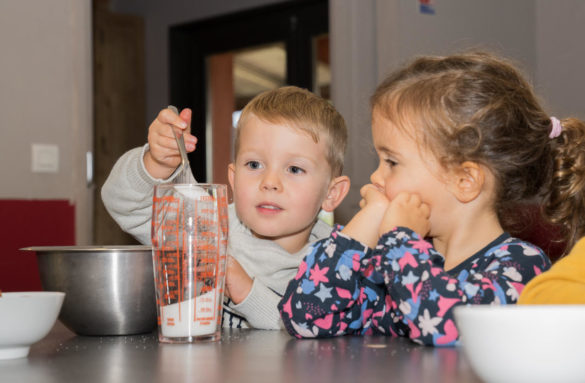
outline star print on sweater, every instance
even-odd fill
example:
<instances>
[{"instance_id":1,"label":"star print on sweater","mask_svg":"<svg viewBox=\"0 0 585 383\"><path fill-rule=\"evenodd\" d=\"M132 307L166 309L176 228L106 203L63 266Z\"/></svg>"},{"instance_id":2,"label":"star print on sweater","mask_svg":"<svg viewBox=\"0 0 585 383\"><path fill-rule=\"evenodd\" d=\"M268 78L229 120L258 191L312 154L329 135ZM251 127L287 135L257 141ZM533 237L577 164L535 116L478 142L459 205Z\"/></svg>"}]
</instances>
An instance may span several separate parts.
<instances>
[{"instance_id":1,"label":"star print on sweater","mask_svg":"<svg viewBox=\"0 0 585 383\"><path fill-rule=\"evenodd\" d=\"M550 267L549 258L537 247L504 233L481 250L450 270L444 270L444 257L427 241L408 228L399 227L382 236L374 250L344 235L338 225L329 237L315 243L301 263L295 278L291 280L279 305L281 316L287 330L292 335L300 338L327 337L350 334L382 334L408 337L417 343L429 345L455 345L458 340L458 333L453 316L453 309L458 305L481 304L514 304L527 282Z\"/></svg>"}]
</instances>

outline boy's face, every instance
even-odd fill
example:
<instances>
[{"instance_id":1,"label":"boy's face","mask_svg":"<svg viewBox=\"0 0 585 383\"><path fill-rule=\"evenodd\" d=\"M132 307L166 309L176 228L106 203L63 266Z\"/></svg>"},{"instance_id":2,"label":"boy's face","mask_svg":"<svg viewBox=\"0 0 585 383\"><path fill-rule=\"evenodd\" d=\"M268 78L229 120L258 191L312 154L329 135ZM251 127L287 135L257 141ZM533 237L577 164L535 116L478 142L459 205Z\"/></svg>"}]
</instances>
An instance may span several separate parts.
<instances>
[{"instance_id":1,"label":"boy's face","mask_svg":"<svg viewBox=\"0 0 585 383\"><path fill-rule=\"evenodd\" d=\"M292 253L305 244L323 202L327 195L332 175L326 156L327 147L323 136L316 144L308 133L282 123L272 124L258 118L251 114L242 128L236 162L229 166L229 177L238 216L256 237L273 240Z\"/></svg>"}]
</instances>

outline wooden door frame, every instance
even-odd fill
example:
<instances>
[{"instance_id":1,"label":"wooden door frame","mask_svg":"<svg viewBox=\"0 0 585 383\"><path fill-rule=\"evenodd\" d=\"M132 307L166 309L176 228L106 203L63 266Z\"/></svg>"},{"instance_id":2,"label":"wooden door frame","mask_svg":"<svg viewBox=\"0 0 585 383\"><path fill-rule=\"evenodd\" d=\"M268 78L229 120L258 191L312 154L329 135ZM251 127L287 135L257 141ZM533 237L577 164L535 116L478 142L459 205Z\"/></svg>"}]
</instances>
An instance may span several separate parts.
<instances>
[{"instance_id":1,"label":"wooden door frame","mask_svg":"<svg viewBox=\"0 0 585 383\"><path fill-rule=\"evenodd\" d=\"M94 97L93 101L94 113L94 182L98 187L94 188L93 209L93 245L129 245L139 243L131 235L124 232L108 213L102 201L100 191L114 164L127 150L143 145L147 132L145 117L146 101L146 88L144 54L144 22L141 16L114 13L109 10L106 2L95 0L93 4L93 73Z\"/></svg>"},{"instance_id":2,"label":"wooden door frame","mask_svg":"<svg viewBox=\"0 0 585 383\"><path fill-rule=\"evenodd\" d=\"M170 99L172 104L181 108L189 107L193 110L192 131L198 138L197 150L189 155L191 167L197 180L204 183L208 178L206 171L206 142L205 131L207 107L207 72L205 60L208 55L226 52L243 48L279 42L285 42L287 54L286 66L287 84L313 90L313 50L312 37L329 32L328 0L306 0L287 2L171 27L169 32L170 82Z\"/></svg>"}]
</instances>

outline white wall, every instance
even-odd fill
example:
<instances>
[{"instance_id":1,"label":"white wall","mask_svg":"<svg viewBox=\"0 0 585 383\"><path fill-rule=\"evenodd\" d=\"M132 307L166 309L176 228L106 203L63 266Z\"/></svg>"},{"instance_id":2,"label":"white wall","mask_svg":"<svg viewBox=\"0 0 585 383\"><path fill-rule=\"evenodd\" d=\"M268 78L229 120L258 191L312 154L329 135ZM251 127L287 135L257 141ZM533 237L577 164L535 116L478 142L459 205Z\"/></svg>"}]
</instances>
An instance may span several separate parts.
<instances>
[{"instance_id":1,"label":"white wall","mask_svg":"<svg viewBox=\"0 0 585 383\"><path fill-rule=\"evenodd\" d=\"M332 78L331 85L332 102L346 120L349 132L348 144L343 172L351 178L351 192L334 214L336 222L346 223L359 208L359 190L369 179L369 175L376 165L376 159L372 144L370 124L369 99L375 88L378 81L377 53L376 0L330 0L330 41Z\"/></svg>"},{"instance_id":2,"label":"white wall","mask_svg":"<svg viewBox=\"0 0 585 383\"><path fill-rule=\"evenodd\" d=\"M585 119L585 44L582 40L585 36L585 1L579 0L565 0L559 1L537 0L536 5L536 36L537 46L536 85L551 113L559 118L563 118L571 116Z\"/></svg>"},{"instance_id":3,"label":"white wall","mask_svg":"<svg viewBox=\"0 0 585 383\"><path fill-rule=\"evenodd\" d=\"M284 2L286 0L232 0L210 1L158 0L111 0L111 10L115 12L136 14L144 17L145 26L146 52L147 121L152 121L161 109L169 104L169 80L168 65L169 61L168 42L169 27L183 23L198 21L208 18L252 8Z\"/></svg>"},{"instance_id":4,"label":"white wall","mask_svg":"<svg viewBox=\"0 0 585 383\"><path fill-rule=\"evenodd\" d=\"M487 49L519 60L528 66L527 70L533 70L536 57L535 18L535 2L531 0L517 0L513 1L501 0L446 0L434 2L436 13L432 15L420 13L418 1L406 0L377 0L376 5L378 44L378 60L380 80L399 65L417 55L430 54L448 54L469 48Z\"/></svg>"},{"instance_id":5,"label":"white wall","mask_svg":"<svg viewBox=\"0 0 585 383\"><path fill-rule=\"evenodd\" d=\"M91 0L1 0L0 5L0 78L0 199L67 199L76 205L77 243L88 243L91 236L91 194L85 183L85 154L91 147L92 139ZM57 173L31 173L31 146L32 142L57 145L59 149L59 169Z\"/></svg>"}]
</instances>

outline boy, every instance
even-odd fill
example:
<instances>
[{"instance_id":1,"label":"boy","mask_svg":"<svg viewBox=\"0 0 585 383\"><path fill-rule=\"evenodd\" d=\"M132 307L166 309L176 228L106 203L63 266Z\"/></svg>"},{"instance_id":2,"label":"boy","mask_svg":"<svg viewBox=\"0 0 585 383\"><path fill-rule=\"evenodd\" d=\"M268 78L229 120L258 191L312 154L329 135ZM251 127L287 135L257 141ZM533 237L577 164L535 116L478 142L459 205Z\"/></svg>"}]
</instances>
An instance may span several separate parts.
<instances>
[{"instance_id":1,"label":"boy","mask_svg":"<svg viewBox=\"0 0 585 383\"><path fill-rule=\"evenodd\" d=\"M347 138L347 130L342 116L325 100L308 91L295 87L284 87L257 95L243 110L238 125L235 142L235 158L228 168L228 179L233 192L234 203L229 205L229 232L228 251L230 255L226 277L226 298L223 322L223 327L249 327L281 330L282 326L277 306L289 280L293 278L309 244L330 234L331 227L316 218L321 209L331 212L339 205L349 190L349 178L341 175ZM145 244L150 244L150 222L152 211L152 194L154 184L173 181L180 158L172 130L183 129L188 152L195 150L196 138L189 133L190 110L184 109L178 116L165 108L149 128L148 145L127 152L118 160L102 189L102 198L107 209L121 227Z\"/></svg>"}]
</instances>

